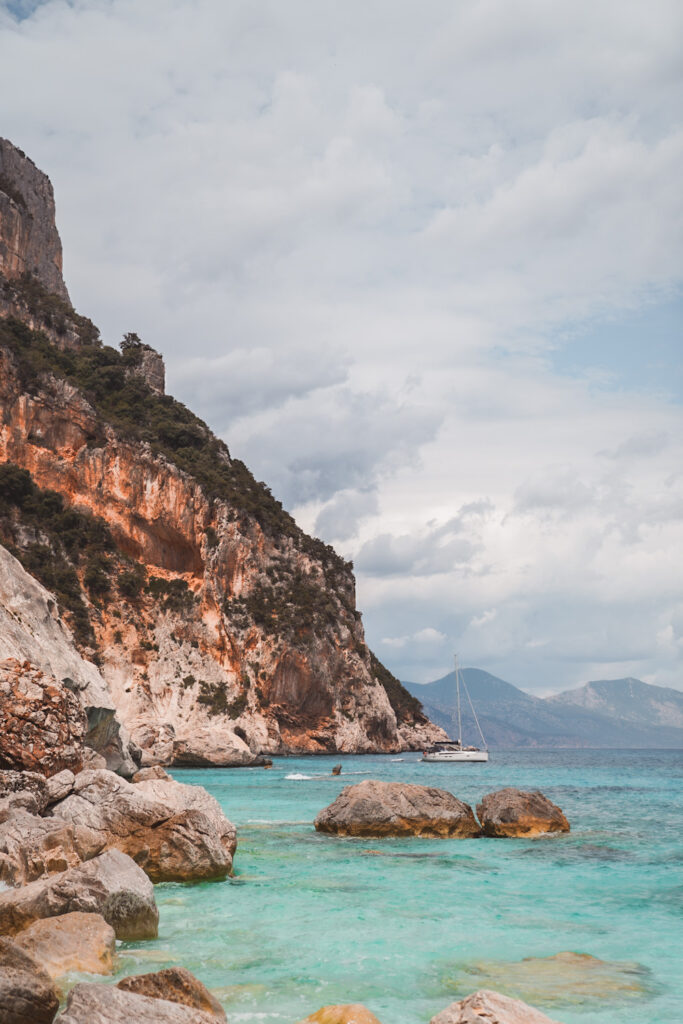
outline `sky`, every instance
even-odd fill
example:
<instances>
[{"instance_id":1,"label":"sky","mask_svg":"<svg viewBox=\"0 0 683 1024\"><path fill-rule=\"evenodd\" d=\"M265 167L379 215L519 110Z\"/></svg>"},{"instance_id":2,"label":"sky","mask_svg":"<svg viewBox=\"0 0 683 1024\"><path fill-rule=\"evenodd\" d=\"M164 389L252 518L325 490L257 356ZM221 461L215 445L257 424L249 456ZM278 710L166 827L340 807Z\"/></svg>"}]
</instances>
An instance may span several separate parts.
<instances>
[{"instance_id":1,"label":"sky","mask_svg":"<svg viewBox=\"0 0 683 1024\"><path fill-rule=\"evenodd\" d=\"M306 528L353 560L368 643L401 679L426 682L450 671L453 655L541 696L596 679L630 676L683 690L683 457L681 343L683 316L682 65L683 7L678 0L459 0L310 2L265 0L0 0L0 132L25 150L54 181L67 284L76 308L96 321L110 345L132 330L165 355L168 390L203 416Z\"/></svg>"}]
</instances>

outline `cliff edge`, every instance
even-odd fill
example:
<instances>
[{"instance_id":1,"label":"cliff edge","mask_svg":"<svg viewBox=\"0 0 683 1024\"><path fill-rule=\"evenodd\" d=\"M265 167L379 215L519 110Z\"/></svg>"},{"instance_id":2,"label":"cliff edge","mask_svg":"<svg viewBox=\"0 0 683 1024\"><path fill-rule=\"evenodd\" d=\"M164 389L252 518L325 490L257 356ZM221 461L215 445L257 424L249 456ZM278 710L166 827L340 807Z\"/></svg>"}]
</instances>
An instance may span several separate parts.
<instances>
[{"instance_id":1,"label":"cliff edge","mask_svg":"<svg viewBox=\"0 0 683 1024\"><path fill-rule=\"evenodd\" d=\"M61 276L61 249L54 221L33 234L3 216L0 231L6 253L0 278L0 464L0 541L53 593L83 655L97 664L122 722L142 751L142 764L249 764L261 753L394 751L419 748L446 735L423 715L420 705L369 652L356 606L353 568L325 544L304 534L276 499L192 412L164 392L163 367L136 335L127 335L119 351L103 345L92 322L71 310ZM55 216L50 182L22 155L4 157L0 199L15 218L27 181L32 173L42 202L40 222Z\"/></svg>"}]
</instances>

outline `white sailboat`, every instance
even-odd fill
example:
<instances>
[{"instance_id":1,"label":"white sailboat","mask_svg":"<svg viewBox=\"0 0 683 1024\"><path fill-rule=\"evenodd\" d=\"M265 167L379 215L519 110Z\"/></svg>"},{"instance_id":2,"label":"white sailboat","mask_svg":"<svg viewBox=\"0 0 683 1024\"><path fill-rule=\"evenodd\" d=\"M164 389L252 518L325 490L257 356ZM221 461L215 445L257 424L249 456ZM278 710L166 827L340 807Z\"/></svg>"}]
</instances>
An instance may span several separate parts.
<instances>
[{"instance_id":1,"label":"white sailboat","mask_svg":"<svg viewBox=\"0 0 683 1024\"><path fill-rule=\"evenodd\" d=\"M438 743L423 752L422 762L486 762L490 759L484 736L481 728L465 682L461 675L456 654L455 659L455 673L457 700L458 741L446 741ZM482 747L470 746L463 746L462 739L461 700L461 688L464 689L475 722L481 738Z\"/></svg>"}]
</instances>

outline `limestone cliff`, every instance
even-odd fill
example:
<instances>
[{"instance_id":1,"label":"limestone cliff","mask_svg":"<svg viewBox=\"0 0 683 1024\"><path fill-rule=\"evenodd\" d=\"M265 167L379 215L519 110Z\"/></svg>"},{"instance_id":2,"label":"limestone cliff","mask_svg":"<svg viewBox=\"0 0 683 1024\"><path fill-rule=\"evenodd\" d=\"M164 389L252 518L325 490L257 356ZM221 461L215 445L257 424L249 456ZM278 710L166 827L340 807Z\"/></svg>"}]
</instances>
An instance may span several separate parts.
<instances>
[{"instance_id":1,"label":"limestone cliff","mask_svg":"<svg viewBox=\"0 0 683 1024\"><path fill-rule=\"evenodd\" d=\"M62 276L62 248L55 221L55 206L52 186L49 180L24 153L7 140L0 138L0 273L10 280L27 273L36 277L48 292L68 301L69 297Z\"/></svg>"},{"instance_id":2,"label":"limestone cliff","mask_svg":"<svg viewBox=\"0 0 683 1024\"><path fill-rule=\"evenodd\" d=\"M143 753L143 763L250 763L257 753L398 750L419 747L445 735L425 718L417 702L372 658L365 643L351 568L329 547L303 533L281 506L196 416L163 391L163 380L138 339L118 352L102 345L93 324L70 309L61 291L55 299L46 280L22 276L5 282L0 324L0 463L7 464L5 506L0 505L0 539L55 593L85 655L97 662L119 714Z\"/></svg>"}]
</instances>

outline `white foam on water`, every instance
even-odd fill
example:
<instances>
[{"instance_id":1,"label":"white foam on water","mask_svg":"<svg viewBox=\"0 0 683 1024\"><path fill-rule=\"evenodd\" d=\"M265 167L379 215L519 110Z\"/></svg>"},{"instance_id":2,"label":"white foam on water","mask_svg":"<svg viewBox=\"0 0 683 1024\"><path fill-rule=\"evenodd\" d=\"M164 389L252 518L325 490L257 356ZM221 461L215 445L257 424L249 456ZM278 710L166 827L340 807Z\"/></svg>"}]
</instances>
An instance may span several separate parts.
<instances>
[{"instance_id":1,"label":"white foam on water","mask_svg":"<svg viewBox=\"0 0 683 1024\"><path fill-rule=\"evenodd\" d=\"M315 777L299 773L292 773L285 776L286 779L291 780L310 780Z\"/></svg>"}]
</instances>

